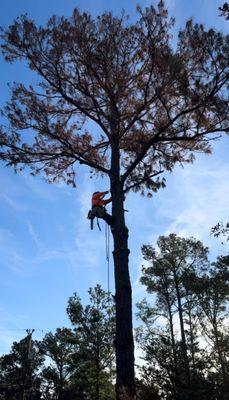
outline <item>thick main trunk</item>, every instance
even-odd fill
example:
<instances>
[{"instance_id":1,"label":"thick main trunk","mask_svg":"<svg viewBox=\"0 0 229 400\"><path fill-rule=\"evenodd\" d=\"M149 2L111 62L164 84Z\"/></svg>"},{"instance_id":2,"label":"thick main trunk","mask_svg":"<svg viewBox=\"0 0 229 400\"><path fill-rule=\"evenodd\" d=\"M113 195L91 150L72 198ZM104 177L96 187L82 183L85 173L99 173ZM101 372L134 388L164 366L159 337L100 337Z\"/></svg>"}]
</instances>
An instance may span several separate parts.
<instances>
[{"instance_id":1,"label":"thick main trunk","mask_svg":"<svg viewBox=\"0 0 229 400\"><path fill-rule=\"evenodd\" d=\"M116 354L116 368L117 372L116 379L116 400L122 400L126 399L130 400L134 399L135 392L134 377L134 347L132 323L132 294L131 287L128 264L129 253L128 244L128 230L125 225L124 210L124 198L122 186L120 182L119 169L119 153L114 148L112 159L111 193L112 195L112 213L114 220L112 231L114 242L114 246L113 257L114 261L115 283L116 325L116 336L115 340Z\"/></svg>"},{"instance_id":2,"label":"thick main trunk","mask_svg":"<svg viewBox=\"0 0 229 400\"><path fill-rule=\"evenodd\" d=\"M117 400L121 399L121 392L127 392L131 400L134 396L134 347L132 327L132 297L130 280L128 266L128 258L129 254L128 243L128 233L127 229L122 221L122 217L116 215L116 221L113 233L114 241L114 253L113 251L115 274L115 284L116 290L115 294L116 310L116 337L115 341L116 349L116 359L117 377L116 384Z\"/></svg>"}]
</instances>

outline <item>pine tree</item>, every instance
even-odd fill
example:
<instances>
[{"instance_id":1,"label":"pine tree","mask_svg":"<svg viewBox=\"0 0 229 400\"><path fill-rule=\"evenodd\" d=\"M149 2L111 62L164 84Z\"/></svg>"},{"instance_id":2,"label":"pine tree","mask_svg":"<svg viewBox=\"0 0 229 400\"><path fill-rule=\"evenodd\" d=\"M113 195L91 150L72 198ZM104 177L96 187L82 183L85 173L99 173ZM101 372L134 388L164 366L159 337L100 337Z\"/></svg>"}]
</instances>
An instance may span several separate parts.
<instances>
[{"instance_id":1,"label":"pine tree","mask_svg":"<svg viewBox=\"0 0 229 400\"><path fill-rule=\"evenodd\" d=\"M229 362L228 358L229 350L229 333L227 327L228 312L227 307L227 303L229 296L229 274L228 270L229 262L229 256L222 256L217 259L217 261L211 264L211 269L203 276L197 279L192 282L192 290L198 295L198 312L203 334L211 348L209 361L212 372L213 379L217 382L217 398L227 400L229 388Z\"/></svg>"},{"instance_id":2,"label":"pine tree","mask_svg":"<svg viewBox=\"0 0 229 400\"><path fill-rule=\"evenodd\" d=\"M39 349L37 341L32 340L32 335L29 331L27 336L19 342L13 343L10 353L2 356L0 359L0 400L42 400L41 378L39 374L39 369L43 361L43 357Z\"/></svg>"},{"instance_id":3,"label":"pine tree","mask_svg":"<svg viewBox=\"0 0 229 400\"><path fill-rule=\"evenodd\" d=\"M27 62L28 66L39 78L38 85L15 84L12 88L12 97L3 111L4 121L8 120L8 127L0 129L0 157L5 163L19 170L25 166L31 168L33 174L42 173L52 182L62 179L75 187L76 165L81 164L109 178L112 198L114 252L116 319L116 355L117 373L116 390L117 400L121 400L123 391L132 399L134 395L134 347L132 327L132 300L128 261L129 256L128 241L128 230L125 223L124 206L125 196L130 190L151 194L166 184L162 172L172 170L175 165L193 161L195 152L210 153L210 141L223 132L228 131L228 106L225 94L228 83L228 38L212 29L206 31L202 24L195 24L190 19L179 33L176 50L171 46L171 29L175 21L169 18L164 2L160 0L157 9L152 6L143 11L138 7L139 19L134 23L130 23L125 15L118 18L107 12L94 19L90 14L75 9L71 18L53 16L45 27L39 27L25 15L19 18L7 29L2 32L2 51L7 63L22 60ZM89 127L88 121L94 122Z\"/></svg>"},{"instance_id":4,"label":"pine tree","mask_svg":"<svg viewBox=\"0 0 229 400\"><path fill-rule=\"evenodd\" d=\"M208 399L208 392L206 395L207 384L204 378L203 370L205 366L202 359L203 355L199 347L199 336L198 332L199 324L197 309L197 294L193 292L190 283L195 281L196 277L204 273L209 264L207 256L209 250L203 246L201 242L193 238L185 239L171 233L168 237L162 236L157 240L158 252L151 245L144 245L142 249L143 255L147 263L143 268L141 281L146 287L148 292L156 294L156 301L153 307L145 301L139 304L139 317L145 325L138 331L138 340L145 353L145 358L147 365L154 364L150 369L150 373L154 375L154 379L169 399ZM157 325L158 318L162 319L163 325ZM148 366L145 371L149 371Z\"/></svg>"},{"instance_id":5,"label":"pine tree","mask_svg":"<svg viewBox=\"0 0 229 400\"><path fill-rule=\"evenodd\" d=\"M49 363L49 364L42 368L43 393L43 397L48 399L53 397L57 400L69 400L71 399L70 395L68 391L68 380L70 373L71 355L76 351L77 347L76 341L73 340L73 336L71 330L66 328L58 328L54 334L50 332L46 334L39 346L40 349L45 356Z\"/></svg>"},{"instance_id":6,"label":"pine tree","mask_svg":"<svg viewBox=\"0 0 229 400\"><path fill-rule=\"evenodd\" d=\"M85 399L96 400L114 400L114 394L113 385L112 381L114 377L114 349L115 329L114 306L109 294L102 290L101 286L99 284L94 288L89 290L90 304L85 307L83 306L79 297L75 293L69 300L67 310L70 319L73 326L72 335L77 344L78 349L71 357L71 380L74 386L81 386L81 398L83 398L83 392L87 393Z\"/></svg>"}]
</instances>

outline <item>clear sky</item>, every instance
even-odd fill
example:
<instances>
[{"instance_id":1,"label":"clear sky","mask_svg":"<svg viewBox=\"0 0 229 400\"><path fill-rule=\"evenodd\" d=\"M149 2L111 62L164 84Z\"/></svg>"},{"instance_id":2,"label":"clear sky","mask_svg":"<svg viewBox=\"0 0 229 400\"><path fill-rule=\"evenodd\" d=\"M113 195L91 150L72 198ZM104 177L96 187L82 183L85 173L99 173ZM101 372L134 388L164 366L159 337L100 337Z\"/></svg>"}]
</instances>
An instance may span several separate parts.
<instances>
[{"instance_id":1,"label":"clear sky","mask_svg":"<svg viewBox=\"0 0 229 400\"><path fill-rule=\"evenodd\" d=\"M90 179L85 168L80 169L77 189L72 189L63 185L48 185L40 177L32 178L26 171L16 176L12 170L1 165L0 172L1 191L0 196L0 354L7 352L13 340L19 340L25 335L24 328L36 328L34 338L41 338L45 332L67 324L66 307L68 298L76 291L86 303L88 288L100 282L106 290L107 282L104 224L101 233L96 229L91 233L86 217L90 204L90 196L93 191L107 189L106 182ZM225 251L218 240L209 236L210 228L220 220L227 220L229 208L229 193L228 176L229 168L228 153L229 147L228 140L224 139L214 144L214 150L211 156L200 155L193 165L175 169L173 173L168 176L166 188L150 199L134 194L128 195L126 207L129 211L126 215L130 233L130 268L133 287L133 298L134 304L145 295L144 290L139 283L139 279L142 262L140 249L143 243L155 244L158 236L172 232L186 236L192 235L201 239L210 248L212 259ZM112 10L117 14L124 8L132 18L136 18L135 8L137 3L143 7L149 5L149 1L112 0L108 2L101 0L91 0L86 2L77 0L8 0L1 3L0 25L6 27L20 14L25 13L43 25L52 14L70 16L75 6L97 15L106 10ZM167 4L171 13L177 19L177 27L183 26L186 19L192 17L197 21L226 32L228 24L223 18L218 16L218 7L224 2L216 0L168 0ZM7 82L30 82L32 75L21 65L7 65L1 57L0 62L0 105L2 106L9 96Z\"/></svg>"}]
</instances>

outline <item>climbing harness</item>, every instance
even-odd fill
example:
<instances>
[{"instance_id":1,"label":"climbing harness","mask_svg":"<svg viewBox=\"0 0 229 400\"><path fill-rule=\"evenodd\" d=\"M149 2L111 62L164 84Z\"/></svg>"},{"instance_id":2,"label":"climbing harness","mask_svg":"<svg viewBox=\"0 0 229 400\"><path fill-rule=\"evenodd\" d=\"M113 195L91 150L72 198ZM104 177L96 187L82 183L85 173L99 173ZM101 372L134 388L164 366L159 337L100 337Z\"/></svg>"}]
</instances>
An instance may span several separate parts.
<instances>
[{"instance_id":1,"label":"climbing harness","mask_svg":"<svg viewBox=\"0 0 229 400\"><path fill-rule=\"evenodd\" d=\"M91 230L93 230L93 223L95 216L97 219L97 225L99 229L100 230L101 230L99 225L98 218L103 219L108 225L112 225L113 217L109 214L108 214L106 210L105 205L111 202L112 200L111 198L107 199L104 199L104 196L109 193L109 191L105 191L103 192L94 192L92 196L92 207L90 211L88 213L88 219L90 219Z\"/></svg>"},{"instance_id":2,"label":"climbing harness","mask_svg":"<svg viewBox=\"0 0 229 400\"><path fill-rule=\"evenodd\" d=\"M97 218L97 225L99 230L101 231L101 226L100 228L99 220L95 213L94 214L93 210L89 210L87 217L90 221L90 226L92 231L93 230L94 224L94 219Z\"/></svg>"},{"instance_id":3,"label":"climbing harness","mask_svg":"<svg viewBox=\"0 0 229 400\"><path fill-rule=\"evenodd\" d=\"M106 208L101 206L92 206L92 208L88 213L87 218L90 219L91 223L90 222L91 228L92 231L93 229L93 221L96 216L97 220L97 225L100 231L102 231L101 230L98 219L102 219L110 226L113 220L113 217L107 213Z\"/></svg>"}]
</instances>

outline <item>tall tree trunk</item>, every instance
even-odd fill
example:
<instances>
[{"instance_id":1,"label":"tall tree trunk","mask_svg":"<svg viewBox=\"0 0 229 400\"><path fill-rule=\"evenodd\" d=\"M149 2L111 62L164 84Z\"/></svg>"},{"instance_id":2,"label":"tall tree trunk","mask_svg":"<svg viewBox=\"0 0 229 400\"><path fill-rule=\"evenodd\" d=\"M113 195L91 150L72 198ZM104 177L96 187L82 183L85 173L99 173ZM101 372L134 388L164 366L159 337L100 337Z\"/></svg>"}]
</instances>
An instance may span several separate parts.
<instances>
[{"instance_id":1,"label":"tall tree trunk","mask_svg":"<svg viewBox=\"0 0 229 400\"><path fill-rule=\"evenodd\" d=\"M195 375L196 373L195 353L195 343L194 330L194 326L192 322L192 316L191 305L191 301L188 305L188 320L189 330L190 342L190 346L192 365L192 374Z\"/></svg>"},{"instance_id":2,"label":"tall tree trunk","mask_svg":"<svg viewBox=\"0 0 229 400\"><path fill-rule=\"evenodd\" d=\"M95 328L97 329L96 336L96 379L95 396L95 400L99 400L100 398L100 356L99 335L98 326ZM97 306L98 308L98 303Z\"/></svg>"},{"instance_id":3,"label":"tall tree trunk","mask_svg":"<svg viewBox=\"0 0 229 400\"><path fill-rule=\"evenodd\" d=\"M216 350L218 354L218 358L221 369L222 378L223 386L223 390L225 391L225 395L223 392L223 396L222 400L227 400L227 393L226 395L228 383L227 380L227 375L225 363L223 354L222 349L220 335L218 328L218 325L215 317L213 320L213 333L215 338L215 342Z\"/></svg>"},{"instance_id":4,"label":"tall tree trunk","mask_svg":"<svg viewBox=\"0 0 229 400\"><path fill-rule=\"evenodd\" d=\"M99 377L97 374L96 378L96 382L95 395L95 400L99 400L100 398L100 388L99 381Z\"/></svg>"},{"instance_id":5,"label":"tall tree trunk","mask_svg":"<svg viewBox=\"0 0 229 400\"><path fill-rule=\"evenodd\" d=\"M111 166L111 184L112 206L112 213L114 220L112 231L114 242L114 249L113 254L114 264L115 280L116 328L116 336L115 340L117 377L116 378L116 399L120 400L124 399L123 394L128 395L130 400L134 399L135 392L134 377L134 347L132 323L132 293L128 265L129 252L128 245L128 230L125 225L124 208L124 199L123 188L120 181L119 151L117 143L113 143L112 149Z\"/></svg>"},{"instance_id":6,"label":"tall tree trunk","mask_svg":"<svg viewBox=\"0 0 229 400\"><path fill-rule=\"evenodd\" d=\"M63 389L64 385L63 370L63 366L62 362L60 362L59 369L59 377L58 394L58 400L62 400L63 398Z\"/></svg>"},{"instance_id":7,"label":"tall tree trunk","mask_svg":"<svg viewBox=\"0 0 229 400\"><path fill-rule=\"evenodd\" d=\"M174 280L176 292L178 308L179 319L180 323L181 341L181 347L184 360L184 366L188 384L190 381L190 375L189 362L187 352L187 348L185 332L184 324L183 311L181 300L180 290L178 282L178 278L175 269L174 270Z\"/></svg>"},{"instance_id":8,"label":"tall tree trunk","mask_svg":"<svg viewBox=\"0 0 229 400\"><path fill-rule=\"evenodd\" d=\"M179 380L177 362L177 351L176 347L174 331L173 322L172 307L170 301L169 294L166 294L166 300L168 308L169 320L170 333L171 339L173 356L174 372L174 381L172 382L175 396L176 396L178 384L179 384Z\"/></svg>"}]
</instances>

